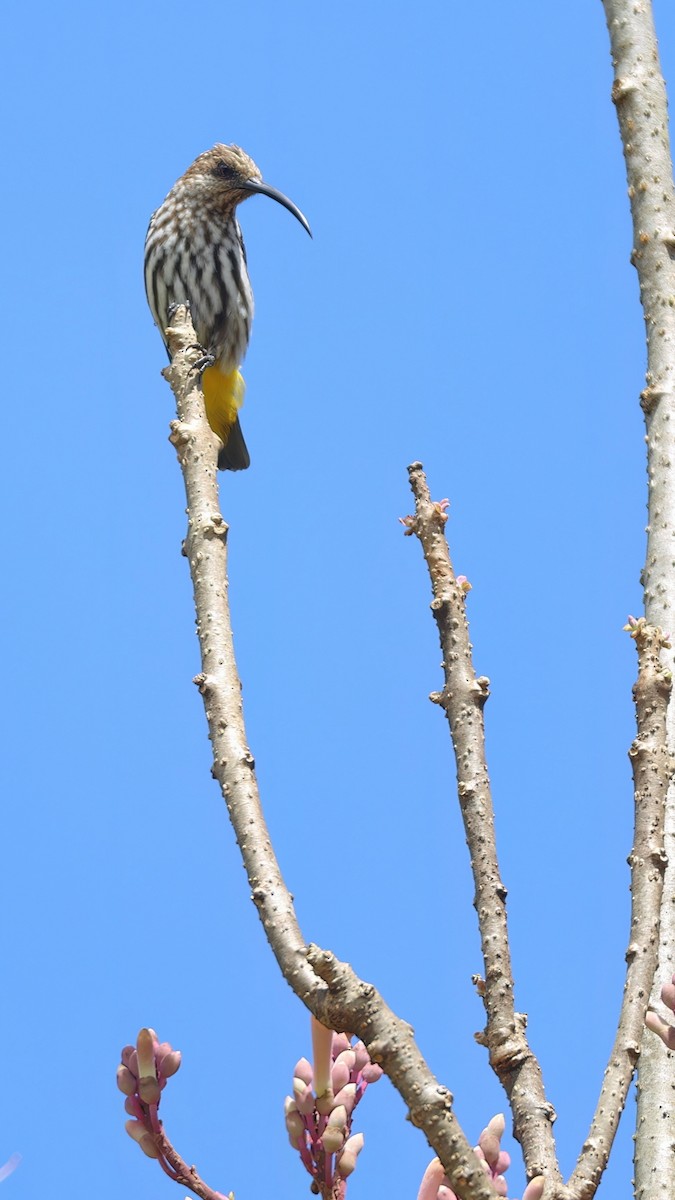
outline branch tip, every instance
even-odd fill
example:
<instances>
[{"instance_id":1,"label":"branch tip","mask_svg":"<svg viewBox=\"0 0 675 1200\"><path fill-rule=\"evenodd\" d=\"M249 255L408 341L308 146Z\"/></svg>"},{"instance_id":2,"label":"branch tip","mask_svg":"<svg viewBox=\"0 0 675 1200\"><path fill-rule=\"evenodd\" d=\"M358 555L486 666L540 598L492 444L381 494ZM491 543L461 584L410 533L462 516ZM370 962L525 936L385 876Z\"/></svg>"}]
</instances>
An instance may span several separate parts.
<instances>
[{"instance_id":1,"label":"branch tip","mask_svg":"<svg viewBox=\"0 0 675 1200\"><path fill-rule=\"evenodd\" d=\"M415 515L406 520L406 532L415 533L421 544L433 591L431 605L441 644L444 687L428 696L431 702L443 708L448 718L458 773L457 789L476 888L476 901L486 977L475 984L485 1006L488 1026L476 1039L488 1047L491 1065L506 1090L514 1115L515 1135L522 1144L528 1173L534 1175L541 1166L554 1185L562 1184L549 1121L545 1115L548 1110L540 1068L526 1040L525 1031L514 1010L513 983L506 918L506 889L500 878L494 830L494 819L486 758L483 712L489 693L489 678L475 672L464 598L471 587L465 575L455 575L445 530L449 500L433 503L421 462L408 467L411 488L415 501Z\"/></svg>"}]
</instances>

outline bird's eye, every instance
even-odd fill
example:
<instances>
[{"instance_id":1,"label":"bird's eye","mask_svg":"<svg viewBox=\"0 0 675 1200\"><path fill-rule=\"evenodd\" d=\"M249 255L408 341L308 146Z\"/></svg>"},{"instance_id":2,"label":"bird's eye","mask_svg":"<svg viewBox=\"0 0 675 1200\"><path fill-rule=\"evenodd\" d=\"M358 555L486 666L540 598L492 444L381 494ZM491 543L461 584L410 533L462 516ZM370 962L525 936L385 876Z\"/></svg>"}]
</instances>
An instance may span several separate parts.
<instances>
[{"instance_id":1,"label":"bird's eye","mask_svg":"<svg viewBox=\"0 0 675 1200\"><path fill-rule=\"evenodd\" d=\"M236 169L224 161L217 163L214 169L214 172L219 178L230 181L234 181L237 177L237 173Z\"/></svg>"}]
</instances>

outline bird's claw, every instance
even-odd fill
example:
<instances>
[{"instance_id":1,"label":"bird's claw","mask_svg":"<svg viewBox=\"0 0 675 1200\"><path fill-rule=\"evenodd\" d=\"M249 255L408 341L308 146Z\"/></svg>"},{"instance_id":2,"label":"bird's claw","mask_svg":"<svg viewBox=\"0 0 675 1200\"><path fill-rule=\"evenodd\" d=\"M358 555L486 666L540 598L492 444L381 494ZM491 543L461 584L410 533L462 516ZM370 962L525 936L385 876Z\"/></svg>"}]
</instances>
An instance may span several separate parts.
<instances>
[{"instance_id":1,"label":"bird's claw","mask_svg":"<svg viewBox=\"0 0 675 1200\"><path fill-rule=\"evenodd\" d=\"M173 302L168 306L167 313L169 321L173 320L176 312L180 307L185 307L189 314L190 310L190 304L186 301L180 301L178 302Z\"/></svg>"},{"instance_id":2,"label":"bird's claw","mask_svg":"<svg viewBox=\"0 0 675 1200\"><path fill-rule=\"evenodd\" d=\"M200 358L192 365L191 370L200 375L208 368L214 365L216 360L214 355L208 352L204 352L202 347L196 343L186 348L188 350L197 349L202 351Z\"/></svg>"}]
</instances>

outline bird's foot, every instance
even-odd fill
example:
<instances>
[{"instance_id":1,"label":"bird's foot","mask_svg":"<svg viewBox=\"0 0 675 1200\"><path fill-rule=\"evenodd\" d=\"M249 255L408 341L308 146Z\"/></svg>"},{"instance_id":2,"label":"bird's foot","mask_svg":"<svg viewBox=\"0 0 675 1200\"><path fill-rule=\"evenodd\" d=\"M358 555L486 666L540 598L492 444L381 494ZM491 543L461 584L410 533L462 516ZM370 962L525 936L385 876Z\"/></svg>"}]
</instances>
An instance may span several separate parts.
<instances>
[{"instance_id":1,"label":"bird's foot","mask_svg":"<svg viewBox=\"0 0 675 1200\"><path fill-rule=\"evenodd\" d=\"M202 351L200 358L194 364L191 370L200 375L208 368L213 366L216 360L214 355L208 352L204 352L202 347L197 342L185 348L188 350L197 349Z\"/></svg>"},{"instance_id":2,"label":"bird's foot","mask_svg":"<svg viewBox=\"0 0 675 1200\"><path fill-rule=\"evenodd\" d=\"M185 307L189 314L190 310L190 304L186 301L181 301L170 303L167 309L167 315L170 322L173 318L177 310L181 307Z\"/></svg>"}]
</instances>

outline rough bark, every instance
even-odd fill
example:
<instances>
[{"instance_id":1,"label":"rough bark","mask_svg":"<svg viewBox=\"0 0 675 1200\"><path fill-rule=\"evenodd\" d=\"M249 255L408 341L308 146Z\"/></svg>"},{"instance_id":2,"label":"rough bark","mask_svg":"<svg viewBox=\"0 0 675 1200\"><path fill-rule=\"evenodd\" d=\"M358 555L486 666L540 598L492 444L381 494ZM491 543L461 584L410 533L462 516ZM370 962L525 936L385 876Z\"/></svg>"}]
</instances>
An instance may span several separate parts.
<instances>
[{"instance_id":1,"label":"rough bark","mask_svg":"<svg viewBox=\"0 0 675 1200\"><path fill-rule=\"evenodd\" d=\"M264 930L283 974L292 989L324 1026L340 1031L347 1030L361 1038L374 1061L380 1063L408 1106L410 1121L423 1131L444 1167L460 1200L493 1200L497 1195L454 1116L451 1093L435 1079L414 1041L413 1029L391 1011L373 985L358 978L348 964L340 962L329 952L305 943L271 841L261 806L253 758L246 739L240 683L235 658L227 588L227 526L220 511L216 471L218 442L207 424L198 373L194 369L201 353L187 309L178 307L166 335L173 360L164 373L175 394L178 416L171 429L185 484L188 512L188 529L184 550L190 564L203 669L195 680L203 697L213 754L213 774L220 785Z\"/></svg>"},{"instance_id":2,"label":"rough bark","mask_svg":"<svg viewBox=\"0 0 675 1200\"><path fill-rule=\"evenodd\" d=\"M646 561L643 576L646 618L651 625L672 631L675 624L675 214L675 195L669 138L666 93L659 58L650 0L604 0L614 68L613 98L617 111L626 167L633 226L632 260L637 269L646 330L647 352L646 386L641 397L647 430L649 523ZM645 1036L639 1068L638 1113L635 1159L635 1195L643 1200L671 1195L675 1138L675 1062L657 1037ZM651 999L658 1007L660 986L675 970L675 794L671 784L666 807L665 848L668 861L661 912L659 963ZM670 704L667 719L668 743L671 752L675 746L675 712ZM661 662L672 671L673 651L661 649Z\"/></svg>"},{"instance_id":3,"label":"rough bark","mask_svg":"<svg viewBox=\"0 0 675 1200\"><path fill-rule=\"evenodd\" d=\"M465 605L465 589L455 575L446 536L445 502L432 502L421 462L415 462L408 469L415 502L415 516L404 520L407 531L420 539L434 594L431 608L437 624L443 657L444 689L430 698L446 712L455 754L457 774L457 790L470 856L486 979L476 981L486 1009L487 1025L481 1039L489 1051L490 1063L506 1091L513 1115L515 1135L521 1144L528 1178L541 1175L547 1177L547 1196L565 1197L552 1130L556 1114L546 1096L540 1068L525 1035L526 1018L514 1009L514 989L506 914L507 891L500 876L495 836L494 815L486 758L483 710L489 691L489 679L475 676Z\"/></svg>"}]
</instances>

